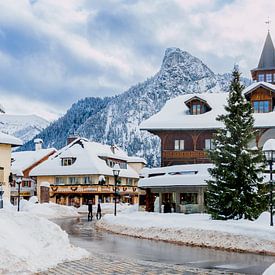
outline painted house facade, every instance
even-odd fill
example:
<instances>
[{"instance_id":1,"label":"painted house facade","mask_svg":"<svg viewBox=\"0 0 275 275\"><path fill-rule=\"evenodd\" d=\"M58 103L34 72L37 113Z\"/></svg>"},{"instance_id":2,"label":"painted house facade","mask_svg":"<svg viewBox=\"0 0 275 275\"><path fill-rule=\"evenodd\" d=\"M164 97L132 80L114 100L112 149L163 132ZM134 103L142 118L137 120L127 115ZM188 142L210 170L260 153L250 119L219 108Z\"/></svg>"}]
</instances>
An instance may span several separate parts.
<instances>
[{"instance_id":1,"label":"painted house facade","mask_svg":"<svg viewBox=\"0 0 275 275\"><path fill-rule=\"evenodd\" d=\"M113 168L116 163L120 166L120 170L119 181L117 191L121 202L137 203L138 199L138 189L137 185L139 177L139 173L146 163L144 159L136 157L130 157L122 150L116 146L111 146L89 141L83 138L77 138L53 155L47 160L32 170L30 175L37 177L37 189L38 197L41 201L40 187L48 184L50 188L50 201L65 205L73 205L77 207L81 205L87 204L90 199L96 204L99 200L102 202L113 202L115 195Z\"/></svg>"},{"instance_id":2,"label":"painted house facade","mask_svg":"<svg viewBox=\"0 0 275 275\"><path fill-rule=\"evenodd\" d=\"M28 200L32 196L36 196L36 178L30 176L30 172L36 167L48 159L52 155L56 152L56 149L54 148L43 149L42 146L43 141L40 139L35 139L35 151L30 151L12 152L12 164L11 171L13 175L13 181L10 183L11 187L11 203L17 204L19 185L16 183L19 178L21 180L20 189L20 197Z\"/></svg>"},{"instance_id":3,"label":"painted house facade","mask_svg":"<svg viewBox=\"0 0 275 275\"><path fill-rule=\"evenodd\" d=\"M140 129L148 131L160 137L161 141L161 164L163 171L169 166L179 167L179 166L191 164L197 165L211 163L207 156L207 151L213 147L213 137L218 129L223 127L222 123L216 120L217 116L225 112L224 107L227 103L228 93L200 93L198 94L190 94L177 97L168 101L160 112L151 117L140 125ZM268 32L258 66L251 71L254 82L243 91L245 98L250 101L254 111L253 115L255 120L254 127L258 130L255 140L251 140L251 147L257 146L261 148L267 139L275 138L275 51L272 40ZM173 197L173 203L176 203L175 198L181 193L190 193L186 186L190 187L189 183L191 179L187 177L182 177L182 183L177 185L178 191L176 192L171 189L174 183L172 179L166 181L166 188L164 184L161 186L153 185L149 182L157 180L148 178L145 186L142 181L139 186L147 191L147 206L149 205L148 201L151 201L157 197L163 197L163 193L170 189L169 201ZM202 183L193 181L193 192ZM164 176L160 174L158 177L164 180ZM197 199L200 195L197 189L196 193ZM192 171L197 171L194 165ZM152 211L152 205L147 210ZM196 173L190 176L195 178ZM153 192L156 195L150 197ZM166 202L163 198L161 203Z\"/></svg>"},{"instance_id":4,"label":"painted house facade","mask_svg":"<svg viewBox=\"0 0 275 275\"><path fill-rule=\"evenodd\" d=\"M9 199L10 197L10 189L9 178L11 170L11 152L13 147L16 147L22 145L22 141L19 139L9 135L0 132L0 187L2 191L4 191L3 197Z\"/></svg>"}]
</instances>

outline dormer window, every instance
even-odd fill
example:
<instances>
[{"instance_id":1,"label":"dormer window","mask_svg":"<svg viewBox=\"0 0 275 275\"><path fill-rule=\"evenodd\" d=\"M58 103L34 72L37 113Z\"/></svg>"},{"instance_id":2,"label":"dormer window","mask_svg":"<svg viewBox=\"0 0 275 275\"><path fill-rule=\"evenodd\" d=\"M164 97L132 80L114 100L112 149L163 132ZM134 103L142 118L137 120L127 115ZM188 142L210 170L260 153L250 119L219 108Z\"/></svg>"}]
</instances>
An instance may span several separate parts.
<instances>
[{"instance_id":1,"label":"dormer window","mask_svg":"<svg viewBox=\"0 0 275 275\"><path fill-rule=\"evenodd\" d=\"M201 109L203 109L201 105L199 104L194 104L193 103L191 112L193 115L200 114L201 114L203 110Z\"/></svg>"},{"instance_id":2,"label":"dormer window","mask_svg":"<svg viewBox=\"0 0 275 275\"><path fill-rule=\"evenodd\" d=\"M76 158L62 158L61 161L61 165L64 166L69 166L73 164L75 162Z\"/></svg>"},{"instance_id":3,"label":"dormer window","mask_svg":"<svg viewBox=\"0 0 275 275\"><path fill-rule=\"evenodd\" d=\"M202 114L206 112L211 110L211 109L207 102L204 100L196 96L195 96L185 102L185 103L189 109L190 114L195 115Z\"/></svg>"},{"instance_id":4,"label":"dormer window","mask_svg":"<svg viewBox=\"0 0 275 275\"><path fill-rule=\"evenodd\" d=\"M115 160L110 159L106 159L106 163L109 167L113 168L115 164L118 164L120 167L120 169L127 169L127 162L119 162Z\"/></svg>"}]
</instances>

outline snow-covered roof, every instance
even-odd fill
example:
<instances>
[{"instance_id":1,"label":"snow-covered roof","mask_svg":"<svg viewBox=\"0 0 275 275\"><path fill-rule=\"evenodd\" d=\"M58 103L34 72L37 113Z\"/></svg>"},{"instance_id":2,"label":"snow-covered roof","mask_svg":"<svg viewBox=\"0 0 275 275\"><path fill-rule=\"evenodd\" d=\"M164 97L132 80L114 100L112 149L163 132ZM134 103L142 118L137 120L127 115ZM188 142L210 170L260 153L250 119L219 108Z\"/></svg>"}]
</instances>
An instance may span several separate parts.
<instances>
[{"instance_id":1,"label":"snow-covered roof","mask_svg":"<svg viewBox=\"0 0 275 275\"><path fill-rule=\"evenodd\" d=\"M263 147L263 151L275 151L275 139L269 139L264 143Z\"/></svg>"},{"instance_id":2,"label":"snow-covered roof","mask_svg":"<svg viewBox=\"0 0 275 275\"><path fill-rule=\"evenodd\" d=\"M275 92L275 85L267 82L259 81L261 82L255 82L250 85L243 90L243 94L246 95L252 92L258 88L261 87L263 87L267 89L273 91L271 92Z\"/></svg>"},{"instance_id":3,"label":"snow-covered roof","mask_svg":"<svg viewBox=\"0 0 275 275\"><path fill-rule=\"evenodd\" d=\"M209 179L210 177L208 170L211 167L213 167L213 164L192 164L188 165L179 165L157 168L143 168L141 175L146 177L139 180L138 187L143 188L147 187L154 188L160 187L187 186L205 186L207 185L205 181Z\"/></svg>"},{"instance_id":4,"label":"snow-covered roof","mask_svg":"<svg viewBox=\"0 0 275 275\"><path fill-rule=\"evenodd\" d=\"M119 161L127 161L132 157L128 157L127 153L123 151L123 150L116 146L114 150L108 145L104 145L100 143L90 141L83 138L79 138L74 141L57 152L46 161L41 164L33 169L30 174L32 176L53 176L76 175L92 175L90 174L112 176L113 172L112 168L108 166L105 160L106 158L110 159L114 159ZM121 169L120 173L120 177L139 178L138 173L127 164L127 169ZM62 166L61 161L62 158L71 158L75 158L74 164L67 166Z\"/></svg>"},{"instance_id":5,"label":"snow-covered roof","mask_svg":"<svg viewBox=\"0 0 275 275\"><path fill-rule=\"evenodd\" d=\"M206 101L211 108L211 110L202 114L193 115L189 113L189 109L186 105L185 102L194 97L194 94L182 95L166 102L165 106L161 110L161 111L141 123L140 128L142 130L174 130L215 129L220 128L224 125L216 120L217 116L225 113L224 107L227 103L228 93L201 93L195 95L199 98ZM255 119L254 127L259 128L263 128L267 127L270 128L275 127L275 111L267 113L254 113L253 115ZM275 85L260 82L258 83L254 83L243 91L246 94L260 85L264 85L275 90Z\"/></svg>"},{"instance_id":6,"label":"snow-covered roof","mask_svg":"<svg viewBox=\"0 0 275 275\"><path fill-rule=\"evenodd\" d=\"M23 144L21 140L13 136L0 132L0 144L8 144L12 146L21 146Z\"/></svg>"},{"instance_id":7,"label":"snow-covered roof","mask_svg":"<svg viewBox=\"0 0 275 275\"><path fill-rule=\"evenodd\" d=\"M144 158L131 156L132 157L128 157L128 163L142 163L146 165L147 163L147 162Z\"/></svg>"},{"instance_id":8,"label":"snow-covered roof","mask_svg":"<svg viewBox=\"0 0 275 275\"><path fill-rule=\"evenodd\" d=\"M35 151L29 151L13 152L12 154L12 158L13 160L11 170L12 168L12 173L17 174L20 172L24 171L41 160L45 157L57 151L56 150L55 148L50 148L48 149L42 149Z\"/></svg>"},{"instance_id":9,"label":"snow-covered roof","mask_svg":"<svg viewBox=\"0 0 275 275\"><path fill-rule=\"evenodd\" d=\"M212 109L206 113L195 115L190 115L189 110L185 103L189 99L194 97L194 94L183 95L170 100L166 102L165 106L161 109L162 110L145 121L141 123L140 128L142 130L150 130L173 129L203 129L211 129L220 128L223 123L216 121L216 116L224 112L224 107L228 94L224 93L203 93L201 94L197 94L196 96L206 101Z\"/></svg>"}]
</instances>

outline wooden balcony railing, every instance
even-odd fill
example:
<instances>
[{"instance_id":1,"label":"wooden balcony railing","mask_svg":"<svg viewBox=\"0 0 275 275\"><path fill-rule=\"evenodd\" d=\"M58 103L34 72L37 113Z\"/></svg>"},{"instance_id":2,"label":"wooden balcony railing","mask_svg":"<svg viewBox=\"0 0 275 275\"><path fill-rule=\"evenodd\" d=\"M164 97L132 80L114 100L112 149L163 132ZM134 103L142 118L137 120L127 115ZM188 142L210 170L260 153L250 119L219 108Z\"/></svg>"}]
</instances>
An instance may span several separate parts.
<instances>
[{"instance_id":1,"label":"wooden balcony railing","mask_svg":"<svg viewBox=\"0 0 275 275\"><path fill-rule=\"evenodd\" d=\"M170 150L166 150L162 152L162 157L168 159L182 159L199 158L207 158L207 156L206 152L201 150L199 151L178 151Z\"/></svg>"}]
</instances>

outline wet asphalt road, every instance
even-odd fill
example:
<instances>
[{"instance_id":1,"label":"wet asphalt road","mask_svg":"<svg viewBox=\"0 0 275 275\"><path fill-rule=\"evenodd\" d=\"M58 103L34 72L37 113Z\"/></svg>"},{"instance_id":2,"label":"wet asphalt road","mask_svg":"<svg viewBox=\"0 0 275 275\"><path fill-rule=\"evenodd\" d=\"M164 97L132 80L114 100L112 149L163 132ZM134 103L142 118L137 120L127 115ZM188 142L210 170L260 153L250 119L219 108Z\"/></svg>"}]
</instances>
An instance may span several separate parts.
<instances>
[{"instance_id":1,"label":"wet asphalt road","mask_svg":"<svg viewBox=\"0 0 275 275\"><path fill-rule=\"evenodd\" d=\"M191 267L195 267L220 271L227 273L262 274L265 269L275 261L275 257L245 253L237 253L203 248L191 247L163 242L139 239L110 233L96 229L95 225L95 221L89 222L83 217L81 218L73 218L59 220L55 221L68 233L72 244L86 249L92 253L97 253L110 256L116 256L157 263L180 265L186 265Z\"/></svg>"}]
</instances>

